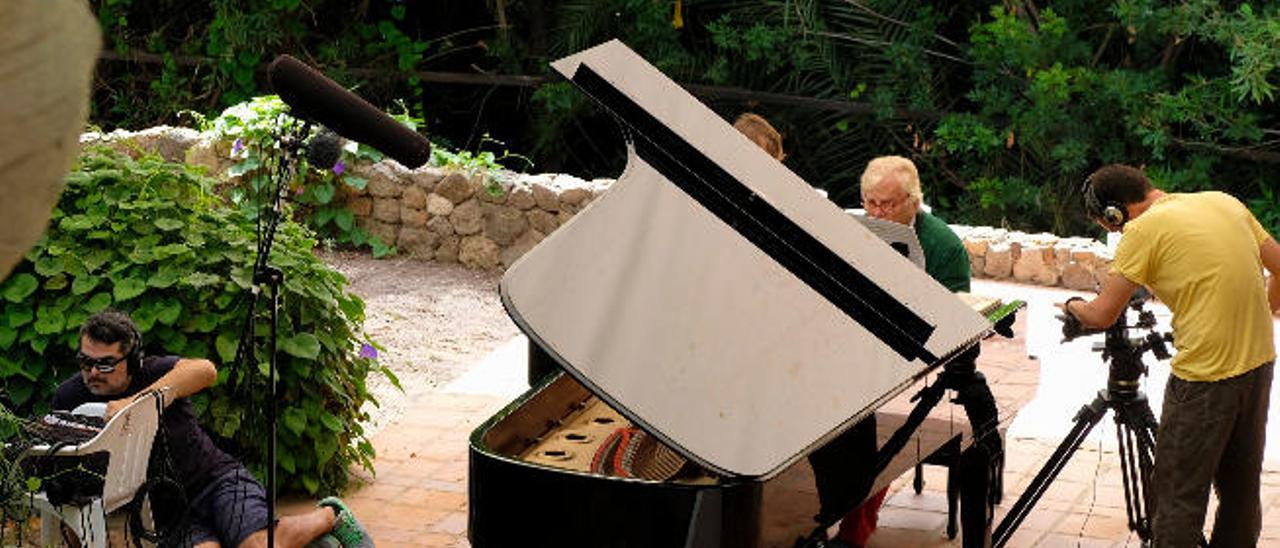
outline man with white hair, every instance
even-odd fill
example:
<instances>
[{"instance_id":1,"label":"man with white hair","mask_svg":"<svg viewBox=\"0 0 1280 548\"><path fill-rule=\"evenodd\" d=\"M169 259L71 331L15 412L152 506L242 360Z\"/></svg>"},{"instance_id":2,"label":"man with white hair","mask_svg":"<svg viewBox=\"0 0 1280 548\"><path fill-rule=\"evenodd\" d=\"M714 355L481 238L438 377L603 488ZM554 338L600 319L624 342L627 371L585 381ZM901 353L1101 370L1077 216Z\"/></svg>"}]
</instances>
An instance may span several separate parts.
<instances>
[{"instance_id":1,"label":"man with white hair","mask_svg":"<svg viewBox=\"0 0 1280 548\"><path fill-rule=\"evenodd\" d=\"M863 204L867 215L913 227L925 256L926 273L953 292L967 292L970 288L970 261L962 241L945 222L923 209L922 193L917 169L909 159L899 156L882 156L869 161L860 180ZM876 422L874 413L809 456L817 484L821 509L816 519L822 524L834 522L843 509L860 500L865 501L841 518L839 531L828 545L837 548L865 546L876 527L877 515L888 488L868 496L874 482L877 445ZM958 391L956 401L964 405L977 438L983 436L983 455L971 455L968 461L981 473L991 458L1001 452L999 436L991 435L996 417L994 401L982 375L976 372L977 347L947 364L948 387ZM987 509L977 502L986 496L985 492L964 499L965 525L973 524L974 515L990 523L989 517L978 513ZM965 544L982 543L986 535L966 530Z\"/></svg>"},{"instance_id":2,"label":"man with white hair","mask_svg":"<svg viewBox=\"0 0 1280 548\"><path fill-rule=\"evenodd\" d=\"M868 215L914 227L925 256L926 270L928 274L953 292L969 291L971 274L969 258L962 242L946 223L922 208L923 199L917 167L908 159L900 156L884 156L873 159L867 166L861 178L861 196Z\"/></svg>"}]
</instances>

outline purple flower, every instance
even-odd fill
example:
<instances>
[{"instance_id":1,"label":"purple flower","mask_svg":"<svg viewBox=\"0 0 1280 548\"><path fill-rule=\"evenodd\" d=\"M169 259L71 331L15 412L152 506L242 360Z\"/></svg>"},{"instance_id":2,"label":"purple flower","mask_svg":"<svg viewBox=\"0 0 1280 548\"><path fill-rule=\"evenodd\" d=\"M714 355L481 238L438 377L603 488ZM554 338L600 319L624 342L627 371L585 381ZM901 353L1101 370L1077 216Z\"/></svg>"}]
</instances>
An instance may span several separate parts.
<instances>
[{"instance_id":1,"label":"purple flower","mask_svg":"<svg viewBox=\"0 0 1280 548\"><path fill-rule=\"evenodd\" d=\"M242 138L237 138L233 144L232 151L232 155L237 154L244 150L244 144Z\"/></svg>"},{"instance_id":2,"label":"purple flower","mask_svg":"<svg viewBox=\"0 0 1280 548\"><path fill-rule=\"evenodd\" d=\"M331 168L335 175L342 175L345 170L345 164L340 158Z\"/></svg>"},{"instance_id":3,"label":"purple flower","mask_svg":"<svg viewBox=\"0 0 1280 548\"><path fill-rule=\"evenodd\" d=\"M358 356L362 358L375 359L379 356L378 355L377 349L371 345L367 343L363 343Z\"/></svg>"}]
</instances>

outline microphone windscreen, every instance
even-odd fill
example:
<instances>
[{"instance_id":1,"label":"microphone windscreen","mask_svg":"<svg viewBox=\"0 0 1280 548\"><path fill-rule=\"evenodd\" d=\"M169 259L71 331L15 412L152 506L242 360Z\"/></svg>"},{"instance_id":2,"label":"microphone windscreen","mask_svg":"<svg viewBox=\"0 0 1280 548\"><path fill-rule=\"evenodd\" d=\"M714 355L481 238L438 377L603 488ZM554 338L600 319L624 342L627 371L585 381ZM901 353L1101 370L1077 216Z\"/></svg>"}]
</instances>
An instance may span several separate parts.
<instances>
[{"instance_id":1,"label":"microphone windscreen","mask_svg":"<svg viewBox=\"0 0 1280 548\"><path fill-rule=\"evenodd\" d=\"M343 139L336 133L326 128L319 132L308 141L306 146L308 162L314 167L325 169L332 168L341 157Z\"/></svg>"},{"instance_id":2,"label":"microphone windscreen","mask_svg":"<svg viewBox=\"0 0 1280 548\"><path fill-rule=\"evenodd\" d=\"M268 67L269 80L274 90L297 116L326 126L346 138L372 147L410 168L415 168L426 163L430 157L430 141L392 118L387 114L290 55L280 55Z\"/></svg>"}]
</instances>

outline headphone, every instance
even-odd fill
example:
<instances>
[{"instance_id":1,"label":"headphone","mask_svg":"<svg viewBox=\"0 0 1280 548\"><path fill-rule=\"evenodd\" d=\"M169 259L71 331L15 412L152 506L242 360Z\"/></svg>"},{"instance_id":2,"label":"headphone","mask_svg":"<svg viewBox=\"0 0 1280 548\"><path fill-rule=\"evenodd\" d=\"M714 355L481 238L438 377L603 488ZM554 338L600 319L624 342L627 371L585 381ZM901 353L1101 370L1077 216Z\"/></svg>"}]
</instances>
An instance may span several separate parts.
<instances>
[{"instance_id":1,"label":"headphone","mask_svg":"<svg viewBox=\"0 0 1280 548\"><path fill-rule=\"evenodd\" d=\"M144 357L142 335L130 317L128 322L129 338L128 342L130 349L125 358L128 365L128 371L131 376L140 370L142 361Z\"/></svg>"},{"instance_id":2,"label":"headphone","mask_svg":"<svg viewBox=\"0 0 1280 548\"><path fill-rule=\"evenodd\" d=\"M1111 227L1122 228L1129 219L1129 213L1124 204L1114 201L1103 201L1098 198L1092 181L1093 175L1091 175L1082 183L1081 190L1087 215L1095 220L1099 220Z\"/></svg>"}]
</instances>

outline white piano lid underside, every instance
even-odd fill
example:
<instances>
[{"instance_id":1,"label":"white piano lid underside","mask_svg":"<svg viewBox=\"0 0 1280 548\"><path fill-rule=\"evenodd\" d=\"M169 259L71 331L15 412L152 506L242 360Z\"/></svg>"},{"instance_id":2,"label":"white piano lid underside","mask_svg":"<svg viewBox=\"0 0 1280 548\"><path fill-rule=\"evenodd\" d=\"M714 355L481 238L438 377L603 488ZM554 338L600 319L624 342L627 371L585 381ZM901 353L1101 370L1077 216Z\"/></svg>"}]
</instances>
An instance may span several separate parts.
<instances>
[{"instance_id":1,"label":"white piano lid underside","mask_svg":"<svg viewBox=\"0 0 1280 548\"><path fill-rule=\"evenodd\" d=\"M724 474L768 477L906 387L928 364L909 362L632 153L624 173L612 188L509 268L501 286L514 317L582 381L632 419L691 458ZM768 156L712 112L619 43L612 42L555 63L558 70L584 62L707 155L937 329L924 347L939 357L970 343L990 324L844 212L812 191L809 185Z\"/></svg>"}]
</instances>

